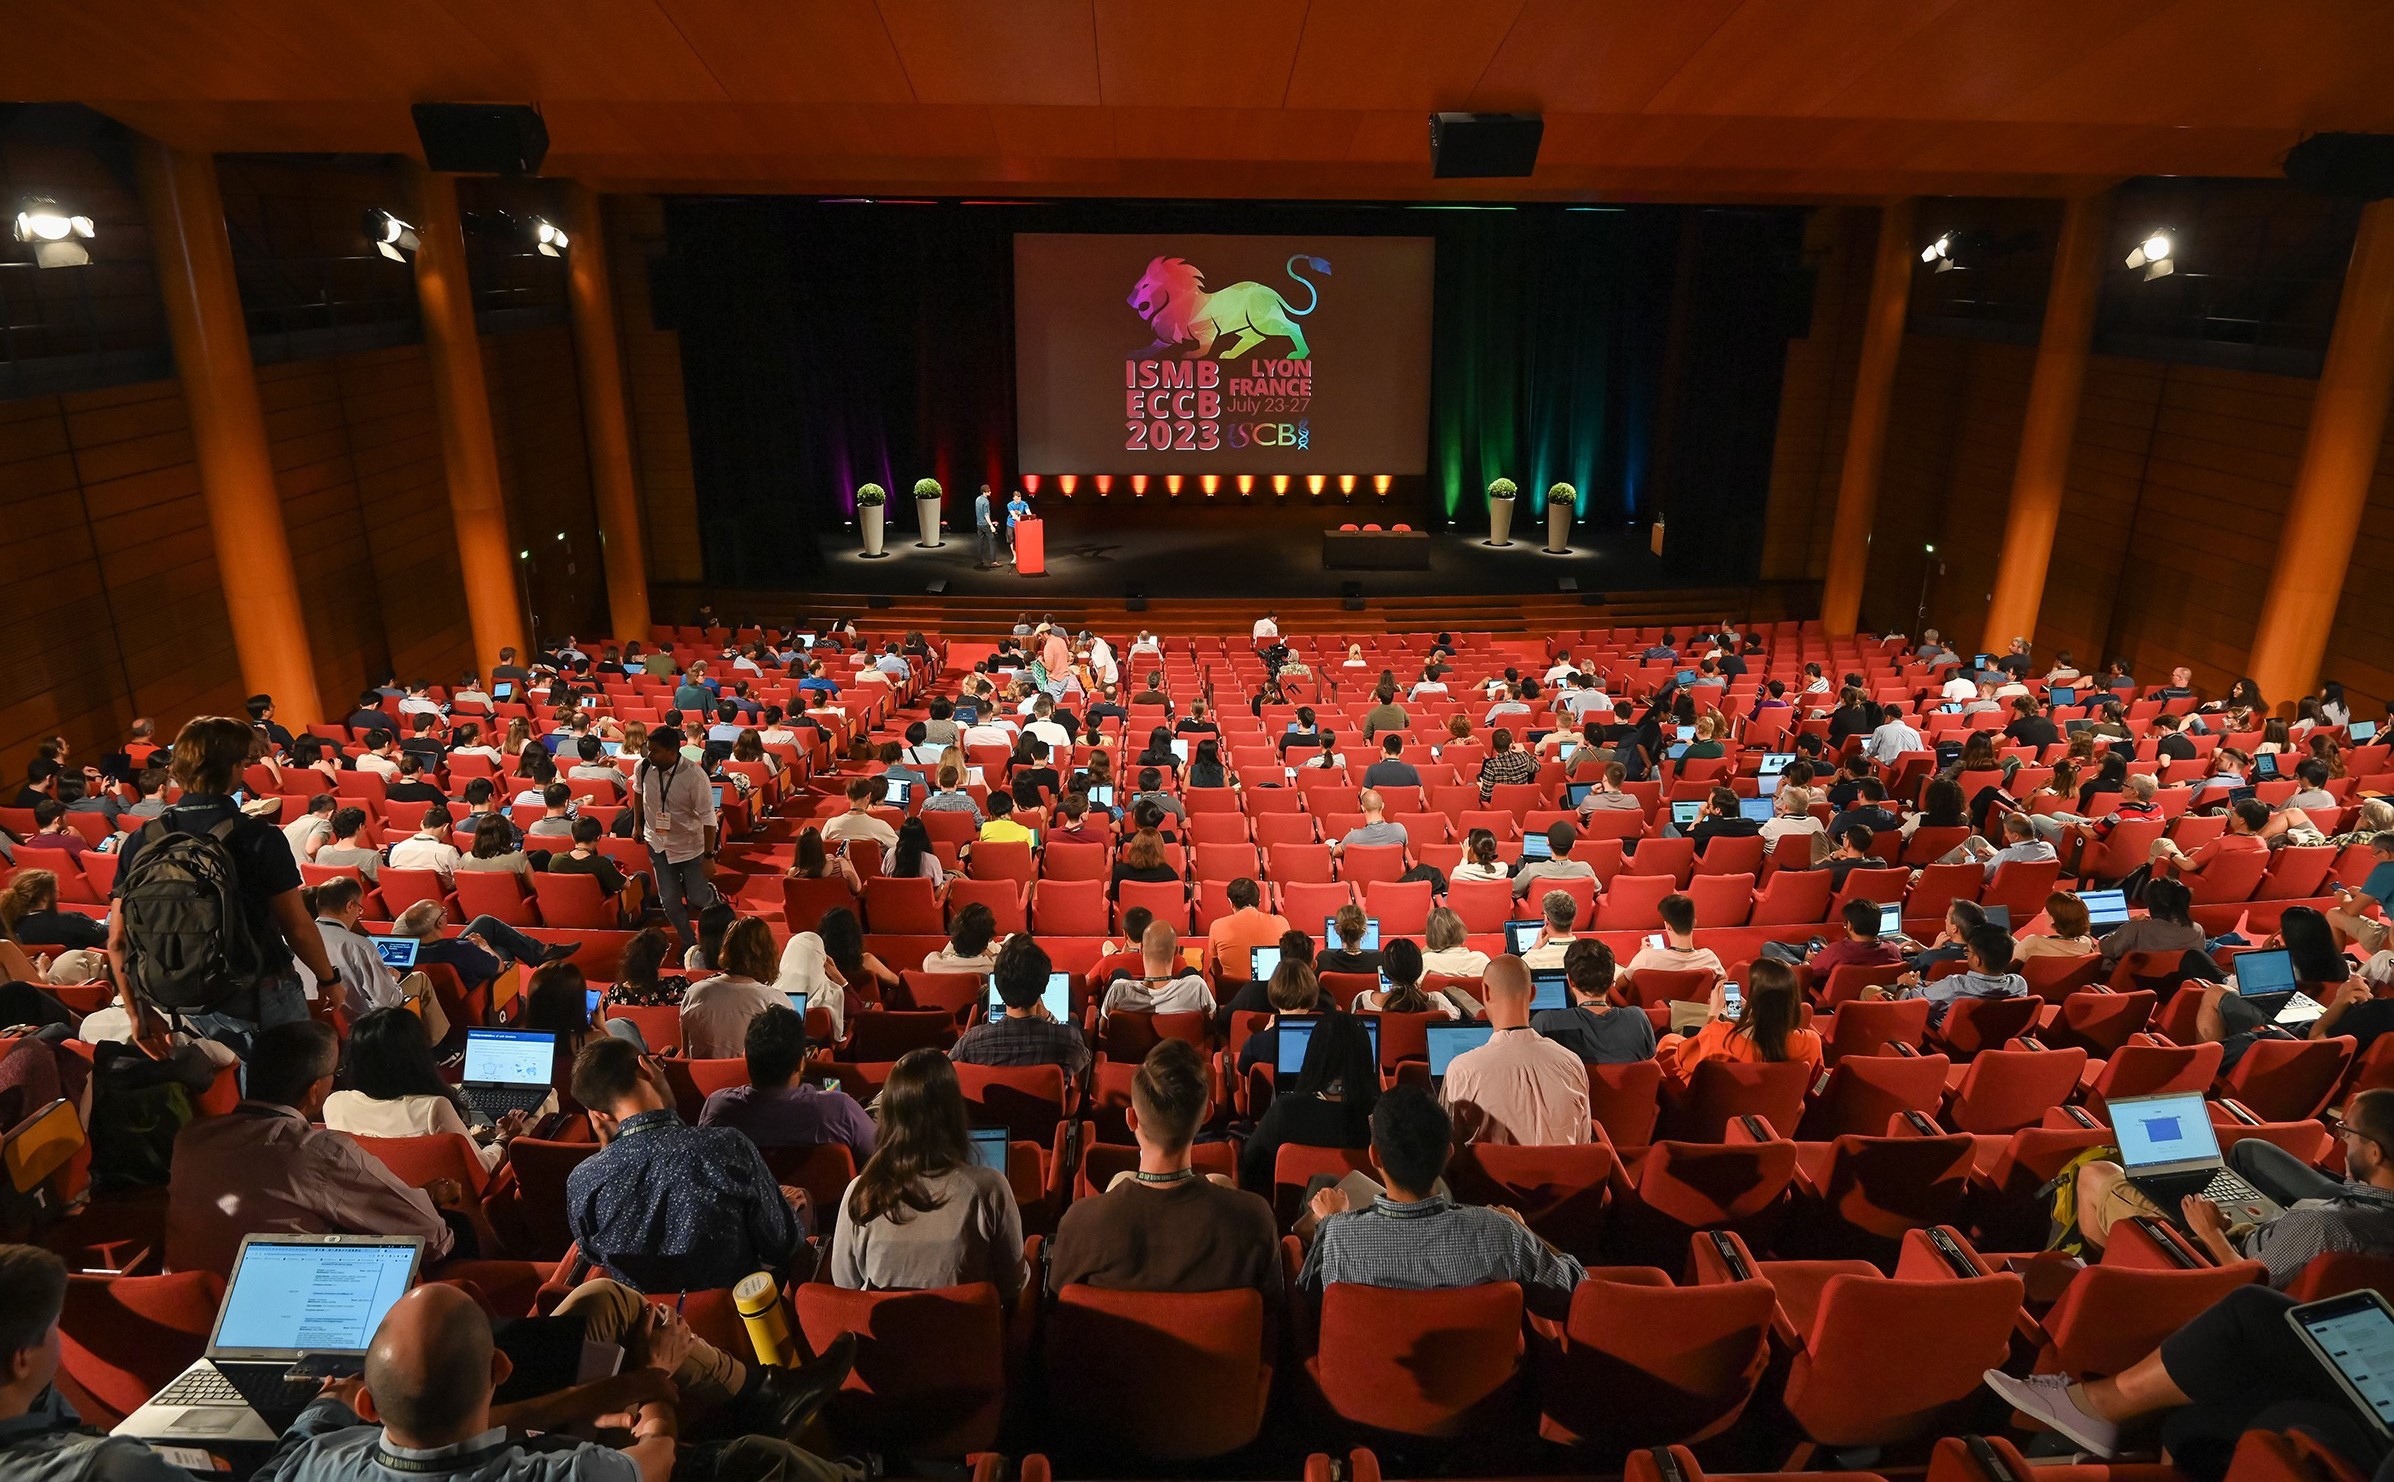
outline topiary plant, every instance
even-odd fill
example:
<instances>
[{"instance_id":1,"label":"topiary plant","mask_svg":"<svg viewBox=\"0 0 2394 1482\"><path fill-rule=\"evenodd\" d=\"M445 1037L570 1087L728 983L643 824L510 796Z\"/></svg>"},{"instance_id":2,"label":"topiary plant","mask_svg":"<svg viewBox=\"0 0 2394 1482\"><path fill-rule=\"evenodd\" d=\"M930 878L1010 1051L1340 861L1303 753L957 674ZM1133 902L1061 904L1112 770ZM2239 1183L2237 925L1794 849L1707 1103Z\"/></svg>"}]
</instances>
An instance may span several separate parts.
<instances>
[{"instance_id":1,"label":"topiary plant","mask_svg":"<svg viewBox=\"0 0 2394 1482\"><path fill-rule=\"evenodd\" d=\"M1509 499L1516 497L1517 485L1509 478L1499 477L1490 482L1487 488L1487 493L1490 498Z\"/></svg>"},{"instance_id":2,"label":"topiary plant","mask_svg":"<svg viewBox=\"0 0 2394 1482\"><path fill-rule=\"evenodd\" d=\"M877 484L868 482L857 489L857 503L859 507L880 507L885 504L887 496L885 490Z\"/></svg>"},{"instance_id":3,"label":"topiary plant","mask_svg":"<svg viewBox=\"0 0 2394 1482\"><path fill-rule=\"evenodd\" d=\"M942 491L940 484L934 479L926 477L917 481L914 487L914 494L917 499L936 499L941 497Z\"/></svg>"},{"instance_id":4,"label":"topiary plant","mask_svg":"<svg viewBox=\"0 0 2394 1482\"><path fill-rule=\"evenodd\" d=\"M1576 492L1575 487L1566 482L1558 482L1550 486L1547 492L1547 502L1550 507L1557 502L1576 505Z\"/></svg>"}]
</instances>

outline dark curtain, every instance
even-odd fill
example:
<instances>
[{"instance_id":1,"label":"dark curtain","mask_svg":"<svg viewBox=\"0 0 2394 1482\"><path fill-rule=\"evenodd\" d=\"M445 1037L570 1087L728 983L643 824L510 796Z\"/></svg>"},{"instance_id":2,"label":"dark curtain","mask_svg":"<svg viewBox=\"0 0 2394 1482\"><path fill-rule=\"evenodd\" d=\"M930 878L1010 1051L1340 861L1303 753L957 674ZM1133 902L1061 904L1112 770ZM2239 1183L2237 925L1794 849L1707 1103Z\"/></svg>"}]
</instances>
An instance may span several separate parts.
<instances>
[{"instance_id":1,"label":"dark curtain","mask_svg":"<svg viewBox=\"0 0 2394 1482\"><path fill-rule=\"evenodd\" d=\"M1547 486L1568 481L1585 524L1648 520L1661 489L1652 438L1679 398L1698 404L1691 457L1675 462L1677 497L1748 504L1759 528L1784 351L1777 313L1743 321L1742 274L1775 298L1795 268L1796 213L1758 213L1783 231L1708 234L1688 208L1528 206L1493 209L1254 203L876 203L684 198L668 203L668 254L658 271L660 311L680 332L708 580L734 585L801 586L822 571L821 538L854 520L854 488L870 480L890 491L891 540L912 539L911 484L926 474L941 481L953 527L982 481L1005 491L1014 466L1012 240L1015 232L1187 231L1429 236L1437 242L1428 473L1430 507L1466 531L1484 522L1484 485L1501 474L1521 485L1523 525L1540 517ZM1709 561L1706 580L1750 579L1755 555L1740 545L1742 566ZM1725 301L1695 313L1687 292L1726 281ZM1702 378L1739 358L1734 395ZM1685 261L1698 248L1737 258L1717 270ZM1717 349L1673 341L1674 332L1722 337Z\"/></svg>"}]
</instances>

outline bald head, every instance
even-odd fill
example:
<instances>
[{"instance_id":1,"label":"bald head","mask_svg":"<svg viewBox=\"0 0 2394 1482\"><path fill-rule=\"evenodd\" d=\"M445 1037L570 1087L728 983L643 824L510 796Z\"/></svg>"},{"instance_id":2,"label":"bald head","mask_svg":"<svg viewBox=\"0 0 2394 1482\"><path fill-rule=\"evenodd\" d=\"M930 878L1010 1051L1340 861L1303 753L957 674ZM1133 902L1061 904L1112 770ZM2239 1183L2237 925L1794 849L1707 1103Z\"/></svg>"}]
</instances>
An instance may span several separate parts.
<instances>
[{"instance_id":1,"label":"bald head","mask_svg":"<svg viewBox=\"0 0 2394 1482\"><path fill-rule=\"evenodd\" d=\"M1161 976L1167 973L1178 950L1177 932L1165 921L1153 920L1141 938L1141 953L1144 967L1150 976Z\"/></svg>"},{"instance_id":2,"label":"bald head","mask_svg":"<svg viewBox=\"0 0 2394 1482\"><path fill-rule=\"evenodd\" d=\"M443 1446L466 1440L486 1429L492 1394L509 1372L508 1360L495 1352L490 1324L479 1305L456 1286L430 1284L417 1287L392 1306L377 1331L367 1356L364 1376L375 1414L399 1444L419 1448Z\"/></svg>"},{"instance_id":3,"label":"bald head","mask_svg":"<svg viewBox=\"0 0 2394 1482\"><path fill-rule=\"evenodd\" d=\"M1483 974L1483 993L1489 1022L1499 1028L1514 1028L1528 1024L1532 994L1531 973L1521 958L1509 954L1492 958Z\"/></svg>"}]
</instances>

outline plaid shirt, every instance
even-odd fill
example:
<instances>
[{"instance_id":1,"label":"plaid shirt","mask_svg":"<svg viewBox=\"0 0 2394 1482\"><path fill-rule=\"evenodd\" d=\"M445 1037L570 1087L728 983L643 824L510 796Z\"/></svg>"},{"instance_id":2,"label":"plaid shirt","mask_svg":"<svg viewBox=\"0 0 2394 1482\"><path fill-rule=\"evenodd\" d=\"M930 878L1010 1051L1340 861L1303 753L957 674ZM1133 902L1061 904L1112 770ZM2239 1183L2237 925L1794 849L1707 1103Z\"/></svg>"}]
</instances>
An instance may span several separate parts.
<instances>
[{"instance_id":1,"label":"plaid shirt","mask_svg":"<svg viewBox=\"0 0 2394 1482\"><path fill-rule=\"evenodd\" d=\"M956 1043L950 1057L957 1062L993 1067L1062 1066L1069 1080L1078 1078L1090 1066L1091 1054L1077 1026L1041 1018L1008 1016L970 1028Z\"/></svg>"},{"instance_id":2,"label":"plaid shirt","mask_svg":"<svg viewBox=\"0 0 2394 1482\"><path fill-rule=\"evenodd\" d=\"M1586 1273L1578 1260L1553 1250L1517 1222L1489 1208L1459 1205L1442 1196L1408 1204L1380 1197L1367 1209L1338 1214L1322 1222L1300 1277L1301 1284L1314 1292L1340 1282L1411 1290L1453 1288L1508 1281L1523 1285L1526 1297L1565 1304Z\"/></svg>"},{"instance_id":3,"label":"plaid shirt","mask_svg":"<svg viewBox=\"0 0 2394 1482\"><path fill-rule=\"evenodd\" d=\"M2242 1255L2264 1263L2270 1285L2282 1289L2292 1283L2311 1260L2328 1252L2346 1252L2377 1256L2394 1255L2394 1192L2349 1180L2336 1193L2324 1198L2302 1200L2288 1207L2280 1217L2251 1231L2238 1242Z\"/></svg>"},{"instance_id":4,"label":"plaid shirt","mask_svg":"<svg viewBox=\"0 0 2394 1482\"><path fill-rule=\"evenodd\" d=\"M1538 775L1538 762L1526 750L1516 747L1505 752L1489 756L1483 762L1478 776L1482 802L1492 799L1494 788L1500 785L1535 783Z\"/></svg>"}]
</instances>

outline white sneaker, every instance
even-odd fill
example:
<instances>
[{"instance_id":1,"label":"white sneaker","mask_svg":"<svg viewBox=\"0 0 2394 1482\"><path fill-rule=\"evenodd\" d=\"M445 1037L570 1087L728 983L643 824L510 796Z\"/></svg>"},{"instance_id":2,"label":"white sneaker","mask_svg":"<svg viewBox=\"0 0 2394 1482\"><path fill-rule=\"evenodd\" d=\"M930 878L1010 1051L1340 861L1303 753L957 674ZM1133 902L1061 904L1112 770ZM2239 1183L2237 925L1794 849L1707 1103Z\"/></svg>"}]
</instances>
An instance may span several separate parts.
<instances>
[{"instance_id":1,"label":"white sneaker","mask_svg":"<svg viewBox=\"0 0 2394 1482\"><path fill-rule=\"evenodd\" d=\"M2017 1378L1991 1368L1983 1374L1985 1384L2012 1407L2054 1430L2087 1452L2107 1460L2118 1454L2119 1426L2086 1411L2071 1395L2072 1381L2065 1375L2045 1374Z\"/></svg>"}]
</instances>

